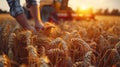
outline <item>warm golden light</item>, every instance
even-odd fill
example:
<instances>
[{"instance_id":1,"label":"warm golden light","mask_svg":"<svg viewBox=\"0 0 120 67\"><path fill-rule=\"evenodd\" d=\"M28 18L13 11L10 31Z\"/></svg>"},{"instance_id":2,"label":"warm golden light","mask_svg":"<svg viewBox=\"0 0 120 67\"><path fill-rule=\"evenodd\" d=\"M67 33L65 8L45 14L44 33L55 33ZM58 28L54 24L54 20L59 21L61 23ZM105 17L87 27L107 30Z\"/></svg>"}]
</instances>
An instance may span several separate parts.
<instances>
[{"instance_id":1,"label":"warm golden light","mask_svg":"<svg viewBox=\"0 0 120 67\"><path fill-rule=\"evenodd\" d=\"M80 14L80 16L84 14L88 14L92 12L92 7L91 7L87 5L79 5L76 9L75 11L79 14Z\"/></svg>"},{"instance_id":2,"label":"warm golden light","mask_svg":"<svg viewBox=\"0 0 120 67\"><path fill-rule=\"evenodd\" d=\"M90 8L93 8L93 6L89 4L84 3L86 2L82 2L79 0L75 1L77 0L70 0L68 6L72 8L72 9L76 11L76 10L80 9L78 10L84 10L82 11L87 10Z\"/></svg>"},{"instance_id":3,"label":"warm golden light","mask_svg":"<svg viewBox=\"0 0 120 67\"><path fill-rule=\"evenodd\" d=\"M89 6L85 5L81 5L80 8L81 10L85 10L89 9Z\"/></svg>"}]
</instances>

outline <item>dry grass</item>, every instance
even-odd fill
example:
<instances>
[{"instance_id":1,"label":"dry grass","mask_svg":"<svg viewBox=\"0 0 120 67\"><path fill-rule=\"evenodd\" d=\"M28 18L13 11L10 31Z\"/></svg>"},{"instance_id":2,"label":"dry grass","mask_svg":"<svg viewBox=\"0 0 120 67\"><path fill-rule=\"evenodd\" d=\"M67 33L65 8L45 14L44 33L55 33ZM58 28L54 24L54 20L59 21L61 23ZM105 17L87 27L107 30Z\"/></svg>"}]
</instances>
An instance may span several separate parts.
<instances>
[{"instance_id":1,"label":"dry grass","mask_svg":"<svg viewBox=\"0 0 120 67\"><path fill-rule=\"evenodd\" d=\"M0 59L1 59L3 55L6 55L7 61L6 62L7 67L8 67L11 65L13 67L110 67L114 66L116 67L119 65L120 59L120 17L105 17L97 16L98 20L94 21L66 21L62 22L58 25L57 25L50 23L46 23L45 25L46 27L44 31L38 31L40 32L36 35L33 34L29 31L23 31L21 27L19 27L15 22L17 21L1 21L0 24L0 43L1 47L0 48L1 52ZM1 65L5 66L3 60L0 60L0 65Z\"/></svg>"}]
</instances>

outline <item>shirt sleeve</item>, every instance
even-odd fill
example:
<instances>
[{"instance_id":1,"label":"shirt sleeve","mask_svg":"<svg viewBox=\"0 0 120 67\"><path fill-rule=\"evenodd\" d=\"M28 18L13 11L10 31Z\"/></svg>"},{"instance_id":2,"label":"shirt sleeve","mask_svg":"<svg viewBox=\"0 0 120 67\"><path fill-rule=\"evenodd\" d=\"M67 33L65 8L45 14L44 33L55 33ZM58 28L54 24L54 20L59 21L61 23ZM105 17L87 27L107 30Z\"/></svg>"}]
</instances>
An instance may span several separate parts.
<instances>
[{"instance_id":1,"label":"shirt sleeve","mask_svg":"<svg viewBox=\"0 0 120 67\"><path fill-rule=\"evenodd\" d=\"M10 14L14 17L24 12L24 11L20 4L20 0L7 0L7 2L10 8Z\"/></svg>"}]
</instances>

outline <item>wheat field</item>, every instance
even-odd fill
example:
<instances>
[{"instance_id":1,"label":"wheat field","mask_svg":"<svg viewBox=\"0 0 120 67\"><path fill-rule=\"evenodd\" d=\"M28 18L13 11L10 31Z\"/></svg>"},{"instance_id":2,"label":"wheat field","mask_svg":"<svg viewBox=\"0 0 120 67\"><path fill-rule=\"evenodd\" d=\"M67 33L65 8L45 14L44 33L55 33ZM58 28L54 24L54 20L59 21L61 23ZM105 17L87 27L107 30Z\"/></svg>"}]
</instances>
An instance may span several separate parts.
<instances>
[{"instance_id":1,"label":"wheat field","mask_svg":"<svg viewBox=\"0 0 120 67\"><path fill-rule=\"evenodd\" d=\"M97 16L96 19L98 20L93 20L87 21L83 20L79 21L72 20L74 21L60 21L60 23L59 24L55 24L50 22L45 23L45 30L40 31L39 30L37 34L33 34L32 32L28 31L24 31L17 23L14 18L4 16L4 18L3 20L3 16L1 17L0 18L0 67L120 67L120 17L116 17L112 16L113 17L107 16ZM33 21L29 21L31 25L33 25L34 27Z\"/></svg>"}]
</instances>

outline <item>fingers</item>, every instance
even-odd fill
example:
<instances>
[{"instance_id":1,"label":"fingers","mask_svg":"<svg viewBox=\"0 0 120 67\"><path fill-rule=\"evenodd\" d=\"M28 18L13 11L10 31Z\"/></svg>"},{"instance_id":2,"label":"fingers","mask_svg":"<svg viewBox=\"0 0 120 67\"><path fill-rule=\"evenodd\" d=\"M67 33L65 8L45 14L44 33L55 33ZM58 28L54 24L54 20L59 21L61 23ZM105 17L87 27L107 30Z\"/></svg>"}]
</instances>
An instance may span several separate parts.
<instances>
[{"instance_id":1,"label":"fingers","mask_svg":"<svg viewBox=\"0 0 120 67\"><path fill-rule=\"evenodd\" d=\"M44 30L44 27L40 28L42 27L35 27L36 31L40 31Z\"/></svg>"},{"instance_id":2,"label":"fingers","mask_svg":"<svg viewBox=\"0 0 120 67\"><path fill-rule=\"evenodd\" d=\"M37 31L42 30L44 30L44 24L42 23L38 23L40 24L35 24L35 28Z\"/></svg>"},{"instance_id":3,"label":"fingers","mask_svg":"<svg viewBox=\"0 0 120 67\"><path fill-rule=\"evenodd\" d=\"M35 28L31 26L27 29L27 30L32 32L33 34L37 32Z\"/></svg>"}]
</instances>

